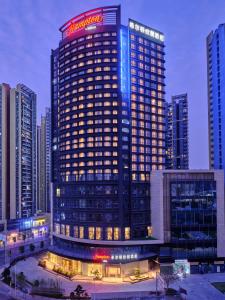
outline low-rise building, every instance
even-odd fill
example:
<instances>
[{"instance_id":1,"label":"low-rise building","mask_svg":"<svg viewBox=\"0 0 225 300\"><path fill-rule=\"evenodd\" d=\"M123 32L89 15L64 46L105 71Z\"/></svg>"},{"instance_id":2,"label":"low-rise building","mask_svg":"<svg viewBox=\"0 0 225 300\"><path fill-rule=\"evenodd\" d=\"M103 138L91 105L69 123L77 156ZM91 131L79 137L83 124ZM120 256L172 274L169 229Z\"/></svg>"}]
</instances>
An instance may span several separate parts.
<instances>
[{"instance_id":1,"label":"low-rise building","mask_svg":"<svg viewBox=\"0 0 225 300\"><path fill-rule=\"evenodd\" d=\"M202 264L208 269L220 271L224 271L225 243L224 190L224 175L222 170L164 170L162 171L153 171L151 175L151 201L152 223L153 236L164 241L164 245L160 247L160 263L162 268L164 263L173 263L177 260L187 260L191 266L191 272L201 272Z\"/></svg>"}]
</instances>

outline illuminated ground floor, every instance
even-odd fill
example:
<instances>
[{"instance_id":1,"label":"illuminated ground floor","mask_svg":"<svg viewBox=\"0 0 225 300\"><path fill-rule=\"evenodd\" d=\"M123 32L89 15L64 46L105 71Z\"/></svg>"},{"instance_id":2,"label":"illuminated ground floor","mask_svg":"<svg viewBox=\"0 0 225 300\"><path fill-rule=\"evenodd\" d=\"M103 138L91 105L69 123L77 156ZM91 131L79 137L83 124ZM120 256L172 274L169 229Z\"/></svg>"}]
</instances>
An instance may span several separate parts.
<instances>
[{"instance_id":1,"label":"illuminated ground floor","mask_svg":"<svg viewBox=\"0 0 225 300\"><path fill-rule=\"evenodd\" d=\"M41 264L48 269L56 272L70 277L83 278L107 281L135 281L142 280L150 278L154 278L156 273L158 271L158 265L157 261L151 260L132 261L132 262L115 263L107 262L106 257L101 261L96 262L92 261L85 261L67 258L56 254L49 251L41 260Z\"/></svg>"}]
</instances>

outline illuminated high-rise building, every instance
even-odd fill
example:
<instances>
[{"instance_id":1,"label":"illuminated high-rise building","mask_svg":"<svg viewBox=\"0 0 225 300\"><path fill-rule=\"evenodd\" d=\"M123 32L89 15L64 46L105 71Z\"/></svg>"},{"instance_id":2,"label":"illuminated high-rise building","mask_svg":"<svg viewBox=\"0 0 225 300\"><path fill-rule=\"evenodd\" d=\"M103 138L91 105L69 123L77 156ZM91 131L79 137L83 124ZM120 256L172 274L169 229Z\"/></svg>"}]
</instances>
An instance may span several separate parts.
<instances>
[{"instance_id":1,"label":"illuminated high-rise building","mask_svg":"<svg viewBox=\"0 0 225 300\"><path fill-rule=\"evenodd\" d=\"M179 94L181 95L172 96L172 100L170 103L166 103L166 169L189 169L189 145L188 122L188 99L187 94Z\"/></svg>"},{"instance_id":2,"label":"illuminated high-rise building","mask_svg":"<svg viewBox=\"0 0 225 300\"><path fill-rule=\"evenodd\" d=\"M51 164L51 113L49 108L46 108L45 115L41 115L41 122L40 126L37 126L37 210L41 212L50 212L50 186Z\"/></svg>"},{"instance_id":3,"label":"illuminated high-rise building","mask_svg":"<svg viewBox=\"0 0 225 300\"><path fill-rule=\"evenodd\" d=\"M20 84L10 90L10 219L21 218L26 218L35 214L36 210L36 94L29 88L22 84Z\"/></svg>"},{"instance_id":4,"label":"illuminated high-rise building","mask_svg":"<svg viewBox=\"0 0 225 300\"><path fill-rule=\"evenodd\" d=\"M225 24L220 24L215 31L211 31L207 37L206 45L207 47L207 68L208 90L208 114L209 152L209 167L213 169L221 169L225 170L225 110L224 106L225 100L225 70L224 66L225 62Z\"/></svg>"},{"instance_id":5,"label":"illuminated high-rise building","mask_svg":"<svg viewBox=\"0 0 225 300\"><path fill-rule=\"evenodd\" d=\"M164 62L164 35L160 32L133 20L128 20L128 26L121 25L120 6L110 6L95 9L84 13L66 22L60 29L62 36L57 49L52 51L51 61L52 121L52 150L53 212L53 244L50 260L60 260L66 254L76 262L77 272L90 275L91 270L83 268L83 260L101 262L106 259L109 263L106 267L99 264L100 272L109 277L114 273L122 275L121 263L137 262L137 267L141 259L144 269L148 270L148 259L157 255L155 246L158 241L154 240L154 228L152 228L150 212L150 171L165 168L165 151Z\"/></svg>"},{"instance_id":6,"label":"illuminated high-rise building","mask_svg":"<svg viewBox=\"0 0 225 300\"><path fill-rule=\"evenodd\" d=\"M9 218L10 214L10 208L9 185L9 144L10 140L9 131L9 114L10 92L10 85L3 83L0 86L0 221Z\"/></svg>"}]
</instances>

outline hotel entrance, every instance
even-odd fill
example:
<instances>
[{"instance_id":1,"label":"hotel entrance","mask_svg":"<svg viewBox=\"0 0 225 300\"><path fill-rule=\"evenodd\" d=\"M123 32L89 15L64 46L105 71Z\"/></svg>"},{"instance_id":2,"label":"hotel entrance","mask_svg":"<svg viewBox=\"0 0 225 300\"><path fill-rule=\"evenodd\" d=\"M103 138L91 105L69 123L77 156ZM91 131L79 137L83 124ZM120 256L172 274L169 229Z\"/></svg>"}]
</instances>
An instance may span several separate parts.
<instances>
[{"instance_id":1,"label":"hotel entrance","mask_svg":"<svg viewBox=\"0 0 225 300\"><path fill-rule=\"evenodd\" d=\"M105 277L109 277L116 278L121 277L121 266L119 265L105 265Z\"/></svg>"}]
</instances>

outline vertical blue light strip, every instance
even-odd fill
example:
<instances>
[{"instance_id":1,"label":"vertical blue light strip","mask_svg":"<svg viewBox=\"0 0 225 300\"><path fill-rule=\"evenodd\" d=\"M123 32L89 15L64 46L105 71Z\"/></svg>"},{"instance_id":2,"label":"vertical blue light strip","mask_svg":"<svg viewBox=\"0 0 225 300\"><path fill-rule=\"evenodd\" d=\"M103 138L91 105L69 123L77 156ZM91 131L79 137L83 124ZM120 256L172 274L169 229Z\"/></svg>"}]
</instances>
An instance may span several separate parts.
<instances>
[{"instance_id":1,"label":"vertical blue light strip","mask_svg":"<svg viewBox=\"0 0 225 300\"><path fill-rule=\"evenodd\" d=\"M129 45L128 40L129 42L128 35L128 30L126 27L122 27L120 31L120 77L121 91L123 100L128 101L130 101L130 79L129 60Z\"/></svg>"}]
</instances>

